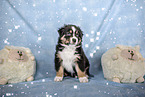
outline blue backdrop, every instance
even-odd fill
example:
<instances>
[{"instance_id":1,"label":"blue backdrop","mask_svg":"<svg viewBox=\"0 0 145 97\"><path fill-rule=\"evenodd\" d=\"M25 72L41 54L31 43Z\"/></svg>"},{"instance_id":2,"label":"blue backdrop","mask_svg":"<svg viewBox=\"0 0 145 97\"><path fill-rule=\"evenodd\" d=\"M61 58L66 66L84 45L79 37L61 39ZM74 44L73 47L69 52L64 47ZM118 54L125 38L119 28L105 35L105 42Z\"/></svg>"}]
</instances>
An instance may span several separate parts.
<instances>
[{"instance_id":1,"label":"blue backdrop","mask_svg":"<svg viewBox=\"0 0 145 97\"><path fill-rule=\"evenodd\" d=\"M96 97L102 97L106 96L111 97L145 97L145 83L125 84L120 84L109 81L104 79L101 67L101 57L104 52L113 47L117 44L129 45L131 46L140 45L141 49L141 53L145 58L145 0L81 0L0 0L0 49L3 49L5 45L9 45L29 47L32 51L36 58L37 64L37 71L35 77L35 81L31 82L25 82L16 84L4 85L0 85L0 96L5 97L5 96L24 97L30 96L31 97L78 97L89 97L87 96ZM71 78L67 78L62 82L56 83L52 80L55 76L54 64L54 60L55 46L57 42L58 36L57 30L65 24L74 24L80 26L84 33L83 40L83 47L86 54L91 64L90 73L96 76L91 79L89 83L79 83L78 79Z\"/></svg>"}]
</instances>

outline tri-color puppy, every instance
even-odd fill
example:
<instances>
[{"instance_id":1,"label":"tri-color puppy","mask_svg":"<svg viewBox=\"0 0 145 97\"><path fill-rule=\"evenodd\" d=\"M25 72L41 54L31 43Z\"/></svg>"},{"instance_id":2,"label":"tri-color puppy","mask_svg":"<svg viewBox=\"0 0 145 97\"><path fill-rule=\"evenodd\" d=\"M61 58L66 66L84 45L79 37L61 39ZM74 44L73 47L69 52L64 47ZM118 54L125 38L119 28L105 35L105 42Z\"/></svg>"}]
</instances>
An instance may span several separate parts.
<instances>
[{"instance_id":1,"label":"tri-color puppy","mask_svg":"<svg viewBox=\"0 0 145 97\"><path fill-rule=\"evenodd\" d=\"M76 77L76 75L79 79L79 81L83 83L88 82L88 78L90 74L89 73L89 67L90 65L88 60L84 53L83 49L82 48L82 40L83 34L80 28L74 25L64 25L63 27L58 30L59 36L58 40L58 44L56 45L55 62L56 76L53 80L57 82L62 81L64 76L69 76Z\"/></svg>"}]
</instances>

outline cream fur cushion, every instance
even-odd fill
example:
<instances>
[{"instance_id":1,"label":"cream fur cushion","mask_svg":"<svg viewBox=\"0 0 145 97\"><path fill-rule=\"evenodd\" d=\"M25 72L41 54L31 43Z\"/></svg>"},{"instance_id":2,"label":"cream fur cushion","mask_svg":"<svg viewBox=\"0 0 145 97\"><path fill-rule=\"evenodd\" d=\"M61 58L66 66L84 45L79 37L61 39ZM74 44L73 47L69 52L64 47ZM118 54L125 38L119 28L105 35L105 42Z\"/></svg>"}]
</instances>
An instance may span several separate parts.
<instances>
[{"instance_id":1,"label":"cream fur cushion","mask_svg":"<svg viewBox=\"0 0 145 97\"><path fill-rule=\"evenodd\" d=\"M132 47L128 46L118 45L114 48L109 49L106 53L104 53L101 59L102 66L104 75L105 78L112 81L120 83L120 82L123 83L131 83L140 82L144 82L144 78L143 77L145 73L145 64L144 59L140 52L139 53L140 47L138 46Z\"/></svg>"},{"instance_id":2,"label":"cream fur cushion","mask_svg":"<svg viewBox=\"0 0 145 97\"><path fill-rule=\"evenodd\" d=\"M15 83L25 81L31 81L35 78L33 77L36 69L35 64L36 66L35 58L32 53L30 49L28 48L21 47L9 46L5 46L5 48L1 50L0 51L0 84L13 83Z\"/></svg>"}]
</instances>

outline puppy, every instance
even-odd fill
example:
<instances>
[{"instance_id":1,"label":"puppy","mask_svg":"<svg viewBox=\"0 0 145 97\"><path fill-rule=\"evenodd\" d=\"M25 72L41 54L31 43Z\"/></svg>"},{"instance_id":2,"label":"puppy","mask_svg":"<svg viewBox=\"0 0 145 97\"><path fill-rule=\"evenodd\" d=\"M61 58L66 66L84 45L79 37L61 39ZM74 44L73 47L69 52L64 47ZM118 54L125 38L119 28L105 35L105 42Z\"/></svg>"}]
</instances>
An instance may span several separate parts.
<instances>
[{"instance_id":1,"label":"puppy","mask_svg":"<svg viewBox=\"0 0 145 97\"><path fill-rule=\"evenodd\" d=\"M82 40L83 34L80 28L74 25L64 25L63 27L58 30L59 36L58 40L58 44L56 45L55 62L56 78L55 76L54 81L58 82L63 80L63 77L66 76L78 77L80 82L84 83L88 82L88 78L90 75L89 71L89 67L90 65L88 60L84 53L84 52L82 48Z\"/></svg>"}]
</instances>

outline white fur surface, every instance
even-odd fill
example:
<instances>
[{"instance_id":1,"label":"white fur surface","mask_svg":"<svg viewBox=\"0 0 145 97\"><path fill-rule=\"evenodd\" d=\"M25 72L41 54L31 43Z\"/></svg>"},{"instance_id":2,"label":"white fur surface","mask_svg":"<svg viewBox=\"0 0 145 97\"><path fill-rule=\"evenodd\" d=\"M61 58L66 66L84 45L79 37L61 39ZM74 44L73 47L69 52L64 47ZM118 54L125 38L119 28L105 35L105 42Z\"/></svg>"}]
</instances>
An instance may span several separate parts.
<instances>
[{"instance_id":1,"label":"white fur surface","mask_svg":"<svg viewBox=\"0 0 145 97\"><path fill-rule=\"evenodd\" d=\"M64 51L60 51L59 54L62 59L63 60L62 65L66 70L72 73L74 72L73 67L74 65L75 67L74 61L75 63L75 59L79 56L78 55L74 55L76 51L75 52L76 47L73 45L66 46L68 45L66 45L64 49L62 50Z\"/></svg>"},{"instance_id":2,"label":"white fur surface","mask_svg":"<svg viewBox=\"0 0 145 97\"><path fill-rule=\"evenodd\" d=\"M36 69L35 64L36 66L35 62L34 57L32 54L30 49L22 47L6 46L4 49L0 50L0 59L4 60L3 61L1 65L0 63L0 82L4 80L4 79L9 83L15 83L25 81L27 80L27 78L29 78L31 77L31 80L33 80L33 77ZM26 62L20 61L16 61L9 59L8 55L9 56L10 49L11 51L12 49L16 49L25 51L27 56L28 56L28 60ZM33 57L33 60L30 58ZM30 79L28 79L29 81Z\"/></svg>"},{"instance_id":3,"label":"white fur surface","mask_svg":"<svg viewBox=\"0 0 145 97\"><path fill-rule=\"evenodd\" d=\"M118 83L120 79L120 82L125 83L132 83L136 82L138 78L143 78L143 77L145 73L145 64L144 59L139 51L139 49L136 45L136 47L132 47L120 45L116 46L118 47L112 48L105 53L103 55L101 60L102 64L102 66L105 79L106 77L109 80L113 81L115 77L116 79L117 77L117 81ZM131 49L135 50L138 57L138 60L136 61L130 60L125 58L121 56L121 51L125 49ZM115 55L115 59L114 57ZM143 79L142 81L144 81Z\"/></svg>"}]
</instances>

